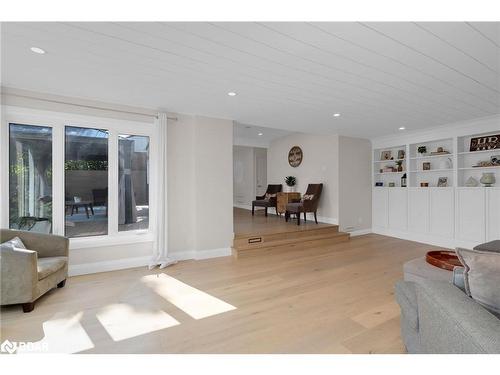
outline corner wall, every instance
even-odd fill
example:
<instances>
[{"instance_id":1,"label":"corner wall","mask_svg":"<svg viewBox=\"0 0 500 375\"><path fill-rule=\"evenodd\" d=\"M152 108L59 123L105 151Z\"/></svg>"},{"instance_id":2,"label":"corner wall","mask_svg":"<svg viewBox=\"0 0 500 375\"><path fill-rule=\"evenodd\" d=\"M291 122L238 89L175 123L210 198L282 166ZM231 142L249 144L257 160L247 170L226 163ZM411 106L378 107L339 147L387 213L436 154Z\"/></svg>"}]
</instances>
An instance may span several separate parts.
<instances>
[{"instance_id":1,"label":"corner wall","mask_svg":"<svg viewBox=\"0 0 500 375\"><path fill-rule=\"evenodd\" d=\"M199 116L192 116L177 114L178 121L168 122L168 155L169 255L175 259L203 258L215 256L229 255L233 237L233 174L232 135L233 124L231 120L217 119Z\"/></svg>"},{"instance_id":2,"label":"corner wall","mask_svg":"<svg viewBox=\"0 0 500 375\"><path fill-rule=\"evenodd\" d=\"M371 142L366 139L339 136L339 220L340 230L349 232L358 233L369 232L371 228L372 213L371 162Z\"/></svg>"}]
</instances>

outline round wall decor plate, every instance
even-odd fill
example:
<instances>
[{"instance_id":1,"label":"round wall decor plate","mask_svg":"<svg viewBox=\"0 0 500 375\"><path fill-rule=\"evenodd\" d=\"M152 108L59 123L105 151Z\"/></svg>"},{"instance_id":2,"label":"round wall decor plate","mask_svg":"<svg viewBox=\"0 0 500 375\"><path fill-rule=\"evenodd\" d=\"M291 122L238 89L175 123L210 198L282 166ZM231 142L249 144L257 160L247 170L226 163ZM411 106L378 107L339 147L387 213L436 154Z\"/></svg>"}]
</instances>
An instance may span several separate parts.
<instances>
[{"instance_id":1,"label":"round wall decor plate","mask_svg":"<svg viewBox=\"0 0 500 375\"><path fill-rule=\"evenodd\" d=\"M303 154L302 150L299 146L295 146L290 149L288 156L288 161L291 167L298 167L301 163L303 158Z\"/></svg>"}]
</instances>

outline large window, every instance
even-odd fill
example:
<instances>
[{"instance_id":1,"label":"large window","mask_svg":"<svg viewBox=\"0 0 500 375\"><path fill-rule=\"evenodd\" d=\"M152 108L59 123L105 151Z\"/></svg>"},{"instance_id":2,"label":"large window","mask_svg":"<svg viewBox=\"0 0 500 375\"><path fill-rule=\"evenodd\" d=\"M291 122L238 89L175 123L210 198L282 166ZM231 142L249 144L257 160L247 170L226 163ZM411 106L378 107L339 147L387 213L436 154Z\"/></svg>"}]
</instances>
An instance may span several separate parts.
<instances>
[{"instance_id":1,"label":"large window","mask_svg":"<svg viewBox=\"0 0 500 375\"><path fill-rule=\"evenodd\" d=\"M144 136L126 135L120 135L118 144L119 148L119 175L118 182L119 196L118 231L125 231L143 229L148 229L149 221L149 171L148 167L149 161L149 137Z\"/></svg>"},{"instance_id":2,"label":"large window","mask_svg":"<svg viewBox=\"0 0 500 375\"><path fill-rule=\"evenodd\" d=\"M108 231L108 130L67 126L65 130L65 226L65 236L70 237L82 237L100 235L106 235Z\"/></svg>"},{"instance_id":3,"label":"large window","mask_svg":"<svg viewBox=\"0 0 500 375\"><path fill-rule=\"evenodd\" d=\"M68 113L49 113L27 109L8 108L4 116L5 121L0 123L0 206L0 226L9 228L62 235L72 239L71 248L84 248L98 243L104 246L109 242L116 244L129 241L151 240L155 208L155 196L151 194L151 180L154 184L154 177L149 174L155 161L151 151L154 146L155 127L149 124L113 119L82 116Z\"/></svg>"},{"instance_id":4,"label":"large window","mask_svg":"<svg viewBox=\"0 0 500 375\"><path fill-rule=\"evenodd\" d=\"M51 233L52 229L52 129L48 127L14 124L9 124L9 228L47 233Z\"/></svg>"}]
</instances>

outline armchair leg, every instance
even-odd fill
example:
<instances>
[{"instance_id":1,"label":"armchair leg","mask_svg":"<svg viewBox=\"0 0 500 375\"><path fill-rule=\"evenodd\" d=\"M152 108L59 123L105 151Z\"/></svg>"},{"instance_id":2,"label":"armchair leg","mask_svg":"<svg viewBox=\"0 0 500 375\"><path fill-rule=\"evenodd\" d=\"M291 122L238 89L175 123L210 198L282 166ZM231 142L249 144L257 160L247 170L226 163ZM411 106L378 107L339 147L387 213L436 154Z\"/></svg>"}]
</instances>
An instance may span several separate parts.
<instances>
[{"instance_id":1,"label":"armchair leg","mask_svg":"<svg viewBox=\"0 0 500 375\"><path fill-rule=\"evenodd\" d=\"M301 220L300 216L300 212L298 212L297 215L297 225L300 226L300 220Z\"/></svg>"},{"instance_id":2,"label":"armchair leg","mask_svg":"<svg viewBox=\"0 0 500 375\"><path fill-rule=\"evenodd\" d=\"M317 213L315 210L314 215L315 223L318 224L317 217Z\"/></svg>"},{"instance_id":3,"label":"armchair leg","mask_svg":"<svg viewBox=\"0 0 500 375\"><path fill-rule=\"evenodd\" d=\"M267 218L268 214L268 207L265 207L265 215Z\"/></svg>"},{"instance_id":4,"label":"armchair leg","mask_svg":"<svg viewBox=\"0 0 500 375\"><path fill-rule=\"evenodd\" d=\"M32 311L33 311L35 304L34 302L30 302L28 303L24 303L22 304L22 308L24 313L28 313Z\"/></svg>"},{"instance_id":5,"label":"armchair leg","mask_svg":"<svg viewBox=\"0 0 500 375\"><path fill-rule=\"evenodd\" d=\"M64 280L57 284L57 288L63 288L65 286L66 280L65 278Z\"/></svg>"},{"instance_id":6,"label":"armchair leg","mask_svg":"<svg viewBox=\"0 0 500 375\"><path fill-rule=\"evenodd\" d=\"M304 222L306 222L306 212L304 212Z\"/></svg>"},{"instance_id":7,"label":"armchair leg","mask_svg":"<svg viewBox=\"0 0 500 375\"><path fill-rule=\"evenodd\" d=\"M254 216L255 206L256 205L252 204L252 216Z\"/></svg>"},{"instance_id":8,"label":"armchair leg","mask_svg":"<svg viewBox=\"0 0 500 375\"><path fill-rule=\"evenodd\" d=\"M289 213L287 210L285 213L285 221L288 222L289 220Z\"/></svg>"}]
</instances>

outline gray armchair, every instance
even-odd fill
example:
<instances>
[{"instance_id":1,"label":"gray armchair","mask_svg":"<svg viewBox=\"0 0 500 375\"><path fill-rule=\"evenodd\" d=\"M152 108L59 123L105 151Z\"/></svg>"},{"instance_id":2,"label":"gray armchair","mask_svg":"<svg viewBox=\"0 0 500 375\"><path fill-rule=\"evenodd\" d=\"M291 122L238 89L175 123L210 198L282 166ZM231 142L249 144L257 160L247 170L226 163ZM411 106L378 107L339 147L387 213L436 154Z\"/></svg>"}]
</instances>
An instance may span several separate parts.
<instances>
[{"instance_id":1,"label":"gray armchair","mask_svg":"<svg viewBox=\"0 0 500 375\"><path fill-rule=\"evenodd\" d=\"M28 250L11 248L3 245L0 252L1 305L21 304L25 313L33 310L35 301L41 296L56 286L60 288L64 287L68 272L68 259L69 241L66 237L24 231L0 229L0 244L18 236Z\"/></svg>"}]
</instances>

